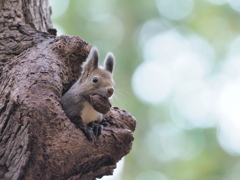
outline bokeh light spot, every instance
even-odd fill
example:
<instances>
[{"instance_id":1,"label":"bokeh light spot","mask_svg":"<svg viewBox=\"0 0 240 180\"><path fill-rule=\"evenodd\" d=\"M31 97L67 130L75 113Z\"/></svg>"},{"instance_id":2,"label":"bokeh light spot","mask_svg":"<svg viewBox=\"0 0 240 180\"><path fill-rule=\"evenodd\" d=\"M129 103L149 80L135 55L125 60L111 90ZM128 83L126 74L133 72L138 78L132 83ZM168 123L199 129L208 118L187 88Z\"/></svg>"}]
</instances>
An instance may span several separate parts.
<instances>
[{"instance_id":1,"label":"bokeh light spot","mask_svg":"<svg viewBox=\"0 0 240 180\"><path fill-rule=\"evenodd\" d=\"M158 35L160 32L164 32L165 31L171 27L173 26L168 22L165 20L153 19L149 19L151 20L146 21L141 27L139 34L139 43L142 49L145 46L147 41L153 37Z\"/></svg>"},{"instance_id":2,"label":"bokeh light spot","mask_svg":"<svg viewBox=\"0 0 240 180\"><path fill-rule=\"evenodd\" d=\"M210 2L217 5L222 5L227 3L226 0L207 0Z\"/></svg>"},{"instance_id":3,"label":"bokeh light spot","mask_svg":"<svg viewBox=\"0 0 240 180\"><path fill-rule=\"evenodd\" d=\"M179 55L186 52L187 40L174 29L171 30L162 32L148 40L145 44L143 51L143 54L144 60L156 60L160 61L163 65L168 64L166 65L171 65L172 61L176 59ZM173 52L174 49L174 54Z\"/></svg>"},{"instance_id":4,"label":"bokeh light spot","mask_svg":"<svg viewBox=\"0 0 240 180\"><path fill-rule=\"evenodd\" d=\"M210 88L203 82L198 81L200 82L189 82L187 86L189 87L185 89L182 92L178 91L173 99L172 103L172 107L170 111L172 118L173 121L181 127L185 129L192 128L205 128L214 127L216 124L216 118L215 120L214 115L212 112L214 108L211 97L212 93ZM178 113L179 113L185 118L180 118ZM187 127L182 126L185 124ZM209 105L211 106L209 109Z\"/></svg>"},{"instance_id":5,"label":"bokeh light spot","mask_svg":"<svg viewBox=\"0 0 240 180\"><path fill-rule=\"evenodd\" d=\"M237 37L231 42L229 50L229 55L232 56L236 55L240 55L239 46L240 48L240 36Z\"/></svg>"},{"instance_id":6,"label":"bokeh light spot","mask_svg":"<svg viewBox=\"0 0 240 180\"><path fill-rule=\"evenodd\" d=\"M238 0L227 0L231 7L235 10L239 12L240 12L240 1Z\"/></svg>"},{"instance_id":7,"label":"bokeh light spot","mask_svg":"<svg viewBox=\"0 0 240 180\"><path fill-rule=\"evenodd\" d=\"M239 109L240 105L240 98L239 94L240 90L240 80L239 78L237 82L235 82L227 83L223 88L221 92L221 95L219 101L219 106L220 124L218 138L222 147L228 152L232 154L240 154L240 144L236 143L240 138L240 113Z\"/></svg>"},{"instance_id":8,"label":"bokeh light spot","mask_svg":"<svg viewBox=\"0 0 240 180\"><path fill-rule=\"evenodd\" d=\"M194 5L194 1L192 0L156 0L156 2L159 12L164 16L169 19L178 20L184 18L190 14L192 10Z\"/></svg>"},{"instance_id":9,"label":"bokeh light spot","mask_svg":"<svg viewBox=\"0 0 240 180\"><path fill-rule=\"evenodd\" d=\"M167 98L171 91L171 82L168 78L169 74L168 73L162 66L158 61L149 61L151 62L146 62L142 64L136 69L132 80L133 88L135 92L140 98L146 102L151 103L158 103L163 101Z\"/></svg>"}]
</instances>

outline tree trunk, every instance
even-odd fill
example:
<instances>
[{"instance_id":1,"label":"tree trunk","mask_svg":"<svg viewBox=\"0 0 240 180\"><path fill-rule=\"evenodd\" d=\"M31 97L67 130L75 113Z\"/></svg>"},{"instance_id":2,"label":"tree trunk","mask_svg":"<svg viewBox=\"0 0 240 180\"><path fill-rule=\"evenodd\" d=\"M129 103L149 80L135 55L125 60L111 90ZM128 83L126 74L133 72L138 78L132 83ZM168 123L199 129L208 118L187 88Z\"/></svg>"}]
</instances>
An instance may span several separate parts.
<instances>
[{"instance_id":1,"label":"tree trunk","mask_svg":"<svg viewBox=\"0 0 240 180\"><path fill-rule=\"evenodd\" d=\"M135 118L125 111L117 108L113 108L104 117L109 126L103 128L103 135L97 137L92 141L88 141L80 129L76 128L74 124L66 117L61 105L61 97L71 86L78 77L81 70L81 64L86 58L92 46L80 38L73 36L66 36L55 37L50 18L50 11L47 0L0 0L0 179L27 179L31 180L35 179L48 180L74 179L89 180L112 174L117 162L130 151L133 139L133 131L135 130L136 122Z\"/></svg>"}]
</instances>

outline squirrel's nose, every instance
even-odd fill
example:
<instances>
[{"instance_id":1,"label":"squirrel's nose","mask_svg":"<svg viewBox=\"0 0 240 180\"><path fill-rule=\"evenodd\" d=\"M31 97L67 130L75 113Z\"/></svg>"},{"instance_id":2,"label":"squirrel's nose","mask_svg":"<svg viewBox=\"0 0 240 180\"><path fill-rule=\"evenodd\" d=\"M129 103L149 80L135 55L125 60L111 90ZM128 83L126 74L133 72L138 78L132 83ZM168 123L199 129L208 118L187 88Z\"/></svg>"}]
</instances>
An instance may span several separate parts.
<instances>
[{"instance_id":1,"label":"squirrel's nose","mask_svg":"<svg viewBox=\"0 0 240 180\"><path fill-rule=\"evenodd\" d=\"M107 94L108 98L112 96L114 91L114 89L113 88L109 88L107 89L108 95Z\"/></svg>"}]
</instances>

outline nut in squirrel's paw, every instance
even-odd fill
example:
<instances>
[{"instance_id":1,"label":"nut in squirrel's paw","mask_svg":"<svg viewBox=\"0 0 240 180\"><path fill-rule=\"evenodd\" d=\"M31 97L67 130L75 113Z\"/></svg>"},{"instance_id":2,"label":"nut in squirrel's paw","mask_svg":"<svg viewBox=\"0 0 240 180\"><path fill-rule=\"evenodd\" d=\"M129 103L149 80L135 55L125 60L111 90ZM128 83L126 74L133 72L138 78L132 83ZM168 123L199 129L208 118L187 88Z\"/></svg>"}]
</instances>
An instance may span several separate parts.
<instances>
[{"instance_id":1,"label":"nut in squirrel's paw","mask_svg":"<svg viewBox=\"0 0 240 180\"><path fill-rule=\"evenodd\" d=\"M110 110L111 106L112 106L110 101L109 99L97 94L92 94L94 95L90 95L90 98L91 104L95 110L103 114L105 114Z\"/></svg>"}]
</instances>

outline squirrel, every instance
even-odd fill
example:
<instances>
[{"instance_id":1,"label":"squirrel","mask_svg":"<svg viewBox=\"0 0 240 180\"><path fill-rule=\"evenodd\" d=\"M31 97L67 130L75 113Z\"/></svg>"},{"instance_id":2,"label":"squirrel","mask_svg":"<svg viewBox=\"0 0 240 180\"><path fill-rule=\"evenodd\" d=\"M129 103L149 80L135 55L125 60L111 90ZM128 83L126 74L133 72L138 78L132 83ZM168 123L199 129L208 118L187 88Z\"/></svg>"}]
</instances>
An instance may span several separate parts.
<instances>
[{"instance_id":1,"label":"squirrel","mask_svg":"<svg viewBox=\"0 0 240 180\"><path fill-rule=\"evenodd\" d=\"M90 52L87 58L82 67L83 71L78 79L73 85L63 96L61 100L62 102L63 109L68 118L79 128L81 129L88 139L88 140L92 140L94 135L93 134L100 136L103 126L99 123L103 117L102 113L96 111L92 104L91 100L91 96L96 95L100 96L103 99L109 101L114 92L114 83L112 74L114 65L114 57L112 53L108 53L105 59L104 63L104 67L98 67L99 55L98 50L94 47L92 47ZM109 102L110 106L111 108L111 104Z\"/></svg>"}]
</instances>

